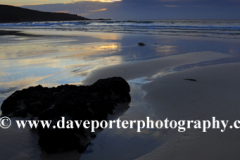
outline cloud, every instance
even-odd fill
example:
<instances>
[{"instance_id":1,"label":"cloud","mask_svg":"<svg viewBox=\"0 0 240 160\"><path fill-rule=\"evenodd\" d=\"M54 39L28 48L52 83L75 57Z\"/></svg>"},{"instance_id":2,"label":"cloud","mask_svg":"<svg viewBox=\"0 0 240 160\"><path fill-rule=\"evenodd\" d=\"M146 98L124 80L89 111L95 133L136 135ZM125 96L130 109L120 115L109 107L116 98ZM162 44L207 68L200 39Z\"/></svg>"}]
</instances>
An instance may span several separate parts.
<instances>
[{"instance_id":1,"label":"cloud","mask_svg":"<svg viewBox=\"0 0 240 160\"><path fill-rule=\"evenodd\" d=\"M106 11L107 9L107 8L104 8L100 9L90 11L88 12L93 12Z\"/></svg>"},{"instance_id":2,"label":"cloud","mask_svg":"<svg viewBox=\"0 0 240 160\"><path fill-rule=\"evenodd\" d=\"M180 7L177 5L165 5L165 7Z\"/></svg>"},{"instance_id":3,"label":"cloud","mask_svg":"<svg viewBox=\"0 0 240 160\"><path fill-rule=\"evenodd\" d=\"M121 2L123 0L75 0L73 1L68 1L63 4L67 4L72 3L85 2L96 2L109 3L117 2Z\"/></svg>"},{"instance_id":4,"label":"cloud","mask_svg":"<svg viewBox=\"0 0 240 160\"><path fill-rule=\"evenodd\" d=\"M57 11L54 13L69 13L69 11Z\"/></svg>"},{"instance_id":5,"label":"cloud","mask_svg":"<svg viewBox=\"0 0 240 160\"><path fill-rule=\"evenodd\" d=\"M198 1L205 1L203 0L160 0L160 2L185 2Z\"/></svg>"},{"instance_id":6,"label":"cloud","mask_svg":"<svg viewBox=\"0 0 240 160\"><path fill-rule=\"evenodd\" d=\"M35 5L44 5L46 3L29 3L31 4L26 4L30 6ZM16 6L22 6L24 4L15 4L17 5L13 5Z\"/></svg>"},{"instance_id":7,"label":"cloud","mask_svg":"<svg viewBox=\"0 0 240 160\"><path fill-rule=\"evenodd\" d=\"M105 2L109 3L114 2L121 1L123 0L82 0L79 1L85 1L99 2ZM80 0L76 0L75 1L76 2L80 2L78 1Z\"/></svg>"},{"instance_id":8,"label":"cloud","mask_svg":"<svg viewBox=\"0 0 240 160\"><path fill-rule=\"evenodd\" d=\"M53 4L67 4L79 2L94 2L109 3L118 2L123 0L23 0L19 1L15 0L0 0L1 2L1 4L12 5L16 6L29 5L36 5Z\"/></svg>"}]
</instances>

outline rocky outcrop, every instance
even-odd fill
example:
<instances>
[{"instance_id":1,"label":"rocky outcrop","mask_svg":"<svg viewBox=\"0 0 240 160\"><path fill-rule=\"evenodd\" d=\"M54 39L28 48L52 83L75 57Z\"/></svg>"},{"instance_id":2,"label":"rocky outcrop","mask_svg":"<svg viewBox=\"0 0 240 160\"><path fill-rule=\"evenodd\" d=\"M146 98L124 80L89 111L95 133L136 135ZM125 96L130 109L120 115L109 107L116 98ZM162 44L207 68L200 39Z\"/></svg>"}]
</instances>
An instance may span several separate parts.
<instances>
[{"instance_id":1,"label":"rocky outcrop","mask_svg":"<svg viewBox=\"0 0 240 160\"><path fill-rule=\"evenodd\" d=\"M79 129L75 125L73 129L58 129L53 126L63 117L67 120L99 120L97 121L107 120L108 115L113 113L115 106L120 103L125 103L128 105L131 100L129 93L130 92L130 88L127 82L122 77L112 77L114 78L101 79L90 86L63 85L51 88L43 87L41 85L15 92L4 101L1 108L3 116L14 117L29 117L30 119L45 120L50 120L52 121L50 129L44 128L40 125L37 129L39 136L39 145L48 153L52 153L72 150L76 149L80 152L84 152L90 140L96 136L88 130L84 129L82 125Z\"/></svg>"}]
</instances>

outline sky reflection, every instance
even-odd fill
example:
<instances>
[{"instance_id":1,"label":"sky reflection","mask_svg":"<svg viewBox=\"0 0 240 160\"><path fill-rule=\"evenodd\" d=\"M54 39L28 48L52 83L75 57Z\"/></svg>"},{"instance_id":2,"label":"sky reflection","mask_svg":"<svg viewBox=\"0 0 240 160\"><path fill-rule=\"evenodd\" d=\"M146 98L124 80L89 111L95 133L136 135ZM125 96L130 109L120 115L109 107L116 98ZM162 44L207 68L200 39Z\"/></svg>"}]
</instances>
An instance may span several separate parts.
<instances>
[{"instance_id":1,"label":"sky reflection","mask_svg":"<svg viewBox=\"0 0 240 160\"><path fill-rule=\"evenodd\" d=\"M40 84L46 86L53 86L63 84L80 84L87 74L93 70L106 66L119 64L122 63L122 57L118 55L111 55L122 50L121 44L117 42L104 42L108 39L113 40L119 39L118 34L109 34L109 36L102 37L99 33L96 37L103 38L102 41L91 41L91 43L80 43L77 38L61 37L47 37L49 36L41 37L29 37L7 36L0 37L1 42L0 47L1 54L0 55L0 90L1 94L9 94L17 89ZM8 90L13 87L16 89L14 90Z\"/></svg>"}]
</instances>

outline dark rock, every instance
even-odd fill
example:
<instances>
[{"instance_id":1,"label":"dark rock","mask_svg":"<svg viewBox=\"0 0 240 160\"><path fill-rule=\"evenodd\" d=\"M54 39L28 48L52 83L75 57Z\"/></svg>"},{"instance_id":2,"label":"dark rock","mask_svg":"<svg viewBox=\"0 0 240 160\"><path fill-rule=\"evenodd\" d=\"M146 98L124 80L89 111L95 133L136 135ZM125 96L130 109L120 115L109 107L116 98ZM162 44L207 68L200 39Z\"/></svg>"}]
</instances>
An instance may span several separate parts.
<instances>
[{"instance_id":1,"label":"dark rock","mask_svg":"<svg viewBox=\"0 0 240 160\"><path fill-rule=\"evenodd\" d=\"M192 79L185 79L184 80L192 81L196 81L198 80Z\"/></svg>"},{"instance_id":2,"label":"dark rock","mask_svg":"<svg viewBox=\"0 0 240 160\"><path fill-rule=\"evenodd\" d=\"M75 123L73 129L67 129L55 128L57 121L62 120L63 116L66 120L90 120L99 120L97 121L107 120L108 115L113 113L116 105L120 103L127 103L127 108L131 98L129 94L130 88L127 82L122 77L112 77L114 78L101 79L90 86L63 85L51 88L43 87L41 85L15 92L4 101L1 108L3 116L14 117L14 116L21 117L29 116L29 119L44 120L50 120L52 121L50 129L43 128L40 124L37 129L39 136L39 145L48 153L53 153L67 151L76 149L80 152L84 152L90 141L92 139L97 135L90 132L90 129L84 129L82 125L78 129Z\"/></svg>"},{"instance_id":3,"label":"dark rock","mask_svg":"<svg viewBox=\"0 0 240 160\"><path fill-rule=\"evenodd\" d=\"M147 45L141 42L137 44L139 45L137 46L144 46Z\"/></svg>"}]
</instances>

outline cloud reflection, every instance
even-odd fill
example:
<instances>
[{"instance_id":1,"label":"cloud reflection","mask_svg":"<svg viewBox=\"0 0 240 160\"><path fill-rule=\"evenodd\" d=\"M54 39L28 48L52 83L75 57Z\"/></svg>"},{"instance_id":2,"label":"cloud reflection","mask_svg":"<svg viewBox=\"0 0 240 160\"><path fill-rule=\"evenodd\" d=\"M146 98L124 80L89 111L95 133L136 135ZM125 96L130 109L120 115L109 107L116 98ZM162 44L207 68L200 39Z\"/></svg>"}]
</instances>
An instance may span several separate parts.
<instances>
[{"instance_id":1,"label":"cloud reflection","mask_svg":"<svg viewBox=\"0 0 240 160\"><path fill-rule=\"evenodd\" d=\"M27 38L11 37L9 41L2 41L0 48L1 53L0 56L0 91L7 94L10 88L20 89L40 84L46 86L54 86L62 84L81 84L81 82L91 71L102 67L119 64L123 62L122 56L114 55L114 53L120 52L122 49L121 43L113 42L104 42L108 40L118 40L120 37L116 34L95 34L90 33L90 35L98 40L94 39L89 43L83 43L74 38L65 38L61 35L61 39L44 37L39 38ZM103 39L103 43L101 40L98 39Z\"/></svg>"},{"instance_id":2,"label":"cloud reflection","mask_svg":"<svg viewBox=\"0 0 240 160\"><path fill-rule=\"evenodd\" d=\"M86 44L83 46L75 48L76 47L71 48L69 47L59 51L64 52L69 52L69 54L61 56L59 57L62 58L81 58L79 59L85 58L89 58L95 55L104 55L116 53L121 51L121 44L119 43L103 43L105 44L99 43L88 43L90 44ZM78 52L73 52L73 51L77 51ZM73 53L70 53L71 52Z\"/></svg>"},{"instance_id":3,"label":"cloud reflection","mask_svg":"<svg viewBox=\"0 0 240 160\"><path fill-rule=\"evenodd\" d=\"M161 46L156 48L156 52L161 53L168 54L172 54L176 52L177 50L176 51L177 46Z\"/></svg>"},{"instance_id":4,"label":"cloud reflection","mask_svg":"<svg viewBox=\"0 0 240 160\"><path fill-rule=\"evenodd\" d=\"M42 76L38 77L28 77L20 79L13 81L12 82L9 78L9 81L5 82L1 82L0 87L1 90L5 90L4 89L8 90L10 88L23 88L25 86L29 86L31 84L43 79L47 77L48 76Z\"/></svg>"}]
</instances>

